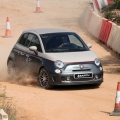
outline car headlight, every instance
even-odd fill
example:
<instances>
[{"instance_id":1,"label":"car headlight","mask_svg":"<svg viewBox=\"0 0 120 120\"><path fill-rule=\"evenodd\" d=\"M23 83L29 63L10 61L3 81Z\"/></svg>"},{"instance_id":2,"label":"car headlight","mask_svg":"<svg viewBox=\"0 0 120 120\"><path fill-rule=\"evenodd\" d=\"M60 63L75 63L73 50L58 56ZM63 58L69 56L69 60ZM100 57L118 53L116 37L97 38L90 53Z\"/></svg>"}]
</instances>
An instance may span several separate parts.
<instances>
[{"instance_id":1,"label":"car headlight","mask_svg":"<svg viewBox=\"0 0 120 120\"><path fill-rule=\"evenodd\" d=\"M63 68L64 67L64 63L62 61L58 60L54 62L54 63L57 68Z\"/></svg>"},{"instance_id":2,"label":"car headlight","mask_svg":"<svg viewBox=\"0 0 120 120\"><path fill-rule=\"evenodd\" d=\"M98 67L100 65L100 61L97 57L95 60L95 63Z\"/></svg>"}]
</instances>

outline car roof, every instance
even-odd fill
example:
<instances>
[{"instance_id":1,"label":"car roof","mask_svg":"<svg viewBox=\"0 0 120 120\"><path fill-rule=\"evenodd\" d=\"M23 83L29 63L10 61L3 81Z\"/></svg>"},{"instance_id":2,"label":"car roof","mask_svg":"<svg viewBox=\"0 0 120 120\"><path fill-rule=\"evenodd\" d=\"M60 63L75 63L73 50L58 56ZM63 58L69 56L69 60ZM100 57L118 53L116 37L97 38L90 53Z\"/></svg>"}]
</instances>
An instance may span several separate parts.
<instances>
[{"instance_id":1,"label":"car roof","mask_svg":"<svg viewBox=\"0 0 120 120\"><path fill-rule=\"evenodd\" d=\"M71 32L71 31L61 28L39 28L35 29L31 29L23 31L25 32L34 32L38 34L42 34L53 33L66 32Z\"/></svg>"}]
</instances>

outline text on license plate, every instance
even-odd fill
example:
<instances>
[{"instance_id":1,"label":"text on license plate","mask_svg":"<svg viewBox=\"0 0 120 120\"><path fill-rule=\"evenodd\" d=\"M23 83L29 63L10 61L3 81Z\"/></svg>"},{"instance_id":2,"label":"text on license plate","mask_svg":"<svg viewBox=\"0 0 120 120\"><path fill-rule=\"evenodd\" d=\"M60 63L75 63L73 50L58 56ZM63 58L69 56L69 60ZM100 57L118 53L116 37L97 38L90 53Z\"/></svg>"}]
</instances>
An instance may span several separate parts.
<instances>
[{"instance_id":1,"label":"text on license plate","mask_svg":"<svg viewBox=\"0 0 120 120\"><path fill-rule=\"evenodd\" d=\"M75 73L74 78L78 79L79 78L92 78L93 77L92 73L86 73L84 74L76 74Z\"/></svg>"}]
</instances>

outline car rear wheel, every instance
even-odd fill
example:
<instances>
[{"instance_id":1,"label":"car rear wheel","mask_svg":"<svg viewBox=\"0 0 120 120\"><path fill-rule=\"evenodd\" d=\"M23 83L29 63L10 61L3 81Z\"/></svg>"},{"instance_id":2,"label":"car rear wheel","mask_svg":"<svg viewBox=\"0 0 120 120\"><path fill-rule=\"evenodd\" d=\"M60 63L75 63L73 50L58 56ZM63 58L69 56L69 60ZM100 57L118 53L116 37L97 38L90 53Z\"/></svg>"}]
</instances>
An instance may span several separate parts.
<instances>
[{"instance_id":1,"label":"car rear wheel","mask_svg":"<svg viewBox=\"0 0 120 120\"><path fill-rule=\"evenodd\" d=\"M51 78L48 72L45 68L42 68L40 71L38 80L39 80L40 85L42 88L49 89L53 87L50 85L50 78Z\"/></svg>"},{"instance_id":2,"label":"car rear wheel","mask_svg":"<svg viewBox=\"0 0 120 120\"><path fill-rule=\"evenodd\" d=\"M8 63L8 73L9 77L14 77L15 75L16 70L15 72L15 66L13 61L11 60L9 60Z\"/></svg>"}]
</instances>

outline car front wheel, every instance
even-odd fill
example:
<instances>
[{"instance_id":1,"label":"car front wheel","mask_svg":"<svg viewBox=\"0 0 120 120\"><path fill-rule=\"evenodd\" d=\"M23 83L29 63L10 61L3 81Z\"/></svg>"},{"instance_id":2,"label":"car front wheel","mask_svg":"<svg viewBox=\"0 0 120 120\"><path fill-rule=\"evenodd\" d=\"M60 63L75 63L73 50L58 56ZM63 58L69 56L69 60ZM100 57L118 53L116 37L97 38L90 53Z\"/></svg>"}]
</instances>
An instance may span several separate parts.
<instances>
[{"instance_id":1,"label":"car front wheel","mask_svg":"<svg viewBox=\"0 0 120 120\"><path fill-rule=\"evenodd\" d=\"M40 71L38 80L39 80L40 85L42 88L49 89L53 86L50 85L50 78L51 78L48 72L45 68L42 68Z\"/></svg>"}]
</instances>

